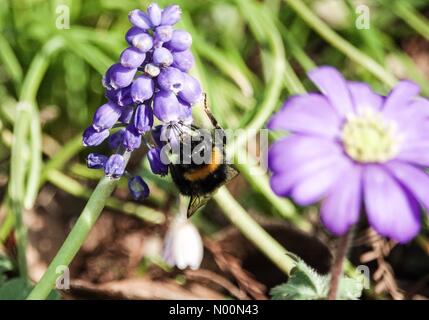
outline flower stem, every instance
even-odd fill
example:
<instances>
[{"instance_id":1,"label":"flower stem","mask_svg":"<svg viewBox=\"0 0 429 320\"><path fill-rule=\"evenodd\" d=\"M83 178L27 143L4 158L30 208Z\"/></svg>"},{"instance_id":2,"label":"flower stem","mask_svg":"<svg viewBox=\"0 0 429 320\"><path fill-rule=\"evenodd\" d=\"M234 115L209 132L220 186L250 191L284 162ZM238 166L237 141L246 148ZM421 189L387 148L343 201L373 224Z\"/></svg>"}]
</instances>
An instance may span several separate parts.
<instances>
[{"instance_id":1,"label":"flower stem","mask_svg":"<svg viewBox=\"0 0 429 320\"><path fill-rule=\"evenodd\" d=\"M338 241L334 259L334 261L331 267L331 279L330 286L327 299L330 300L336 300L339 284L342 277L344 264L347 255L353 232L349 230L349 231L338 239Z\"/></svg>"},{"instance_id":2,"label":"flower stem","mask_svg":"<svg viewBox=\"0 0 429 320\"><path fill-rule=\"evenodd\" d=\"M291 270L295 267L296 264L294 260L287 255L287 250L285 249L262 228L259 224L254 221L232 196L225 187L220 188L214 197L214 198L223 211L224 215L239 229L241 233L266 255L279 269L290 275Z\"/></svg>"},{"instance_id":3,"label":"flower stem","mask_svg":"<svg viewBox=\"0 0 429 320\"><path fill-rule=\"evenodd\" d=\"M9 185L10 207L14 217L16 228L16 235L18 254L18 263L21 277L27 279L26 242L26 230L23 217L24 203L26 208L31 208L37 193L32 186L39 180L41 160L40 123L38 119L38 113L35 106L36 96L39 87L48 66L49 57L61 46L62 42L58 38L54 38L47 42L40 52L36 55L31 64L23 83L20 97L20 101L17 105L11 152L10 182ZM25 150L27 146L28 133L31 133L31 159L25 158ZM26 176L29 172L29 178L26 191ZM32 170L28 170L28 165L31 161Z\"/></svg>"},{"instance_id":4,"label":"flower stem","mask_svg":"<svg viewBox=\"0 0 429 320\"><path fill-rule=\"evenodd\" d=\"M307 7L302 0L283 0L295 10L298 14L309 26L329 43L343 53L352 60L366 69L388 85L393 86L397 81L395 77L369 56L362 52L339 35L334 31L323 21Z\"/></svg>"},{"instance_id":5,"label":"flower stem","mask_svg":"<svg viewBox=\"0 0 429 320\"><path fill-rule=\"evenodd\" d=\"M68 266L71 262L77 253L87 237L89 233L103 209L106 201L113 191L119 179L112 179L104 176L99 182L78 219L57 254L40 280L31 292L27 299L34 300L41 299L45 299L49 294L53 288L58 275L57 274L57 268L60 266ZM125 154L124 157L127 163L129 158L129 154Z\"/></svg>"},{"instance_id":6,"label":"flower stem","mask_svg":"<svg viewBox=\"0 0 429 320\"><path fill-rule=\"evenodd\" d=\"M429 40L429 23L426 17L419 13L414 9L412 5L411 5L405 1L395 1L392 7L392 1L379 0L383 5L388 8L392 8L393 12L417 32L421 34L427 40Z\"/></svg>"}]
</instances>

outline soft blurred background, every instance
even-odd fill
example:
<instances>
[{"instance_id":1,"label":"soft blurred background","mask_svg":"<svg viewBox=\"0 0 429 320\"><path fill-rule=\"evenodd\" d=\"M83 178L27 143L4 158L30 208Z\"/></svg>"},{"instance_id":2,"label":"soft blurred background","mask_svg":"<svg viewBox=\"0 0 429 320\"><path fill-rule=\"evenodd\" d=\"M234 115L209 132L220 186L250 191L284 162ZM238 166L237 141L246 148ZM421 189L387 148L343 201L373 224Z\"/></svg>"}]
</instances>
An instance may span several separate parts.
<instances>
[{"instance_id":1,"label":"soft blurred background","mask_svg":"<svg viewBox=\"0 0 429 320\"><path fill-rule=\"evenodd\" d=\"M25 206L24 221L28 228L28 270L31 280L37 281L65 239L103 172L86 169L85 156L96 149L84 150L81 144L81 132L90 123L94 110L105 101L101 77L126 46L124 35L130 26L127 17L129 11L136 8L145 9L151 1L117 0L0 0L0 297L23 297L19 282L9 282L17 275L16 264L17 254L10 192L28 191L23 196ZM183 10L183 19L179 26L191 32L196 63L191 73L201 81L214 114L225 128L262 127L269 116L287 96L313 89L304 73L317 65L330 64L341 70L347 78L366 81L384 94L397 78L410 78L420 84L425 95L429 94L429 5L427 0L388 1L383 0L176 0ZM132 156L129 169L144 176L153 193L144 203L134 202L127 191L125 178L109 200L103 213L70 267L71 288L61 292L61 297L69 299L104 298L149 299L209 299L214 298L267 299L271 288L286 281L287 277L280 271L226 219L218 197L192 218L204 238L204 259L200 269L181 271L167 266L160 257L163 238L171 218L178 210L177 191L169 178L158 178L149 171L143 151ZM242 165L240 177L231 182L228 188L240 205L279 242L322 273L329 271L330 255L328 248L332 239L319 223L317 207L299 208L286 199L279 199L270 191L267 174L252 176L253 169ZM361 264L370 265L372 286L363 296L367 299L429 298L429 235L426 218L425 228L417 239L404 247L380 238L365 228L358 230L349 268ZM35 101L38 112L30 113L30 134L21 138L14 124L21 105L19 101ZM19 172L11 172L11 147L16 141L27 166ZM70 9L70 29L57 29L56 23L65 6ZM369 9L370 29L358 29L356 23ZM25 175L25 185L17 185L10 175ZM159 0L159 5L163 7L174 2ZM39 170L42 176L35 180L32 175ZM196 110L196 123L201 112Z\"/></svg>"}]
</instances>

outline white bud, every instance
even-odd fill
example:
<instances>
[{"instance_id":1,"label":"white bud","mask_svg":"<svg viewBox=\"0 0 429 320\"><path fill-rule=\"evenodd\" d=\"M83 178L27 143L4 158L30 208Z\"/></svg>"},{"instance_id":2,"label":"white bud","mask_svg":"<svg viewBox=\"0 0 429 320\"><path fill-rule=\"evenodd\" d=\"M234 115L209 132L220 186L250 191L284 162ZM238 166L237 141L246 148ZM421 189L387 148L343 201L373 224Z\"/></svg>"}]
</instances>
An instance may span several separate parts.
<instances>
[{"instance_id":1,"label":"white bud","mask_svg":"<svg viewBox=\"0 0 429 320\"><path fill-rule=\"evenodd\" d=\"M164 242L164 247L163 258L170 266L176 266L182 270L188 267L194 270L198 269L202 261L203 255L203 245L201 237L196 227L183 215L178 215L172 223L166 235Z\"/></svg>"}]
</instances>

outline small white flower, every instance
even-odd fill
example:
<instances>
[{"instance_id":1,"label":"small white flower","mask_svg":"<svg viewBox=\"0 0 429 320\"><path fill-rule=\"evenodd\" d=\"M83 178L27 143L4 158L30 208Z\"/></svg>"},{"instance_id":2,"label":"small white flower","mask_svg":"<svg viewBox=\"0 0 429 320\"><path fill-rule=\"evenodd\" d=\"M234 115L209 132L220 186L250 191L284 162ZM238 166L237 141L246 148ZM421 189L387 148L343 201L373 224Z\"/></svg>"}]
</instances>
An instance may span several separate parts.
<instances>
[{"instance_id":1,"label":"small white flower","mask_svg":"<svg viewBox=\"0 0 429 320\"><path fill-rule=\"evenodd\" d=\"M172 223L165 237L164 246L163 258L169 265L177 267L182 270L188 267L194 270L198 269L201 263L203 256L203 245L201 237L196 227L183 215L179 214Z\"/></svg>"}]
</instances>

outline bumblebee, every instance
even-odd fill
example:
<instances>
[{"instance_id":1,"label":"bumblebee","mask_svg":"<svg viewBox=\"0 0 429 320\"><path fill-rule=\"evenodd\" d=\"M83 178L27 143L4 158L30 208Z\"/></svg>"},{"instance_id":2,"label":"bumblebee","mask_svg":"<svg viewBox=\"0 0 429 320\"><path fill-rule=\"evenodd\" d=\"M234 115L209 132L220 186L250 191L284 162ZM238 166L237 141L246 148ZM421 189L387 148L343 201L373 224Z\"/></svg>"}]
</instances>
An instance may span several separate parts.
<instances>
[{"instance_id":1,"label":"bumblebee","mask_svg":"<svg viewBox=\"0 0 429 320\"><path fill-rule=\"evenodd\" d=\"M178 147L180 151L180 159L175 163L171 163L169 166L172 178L180 193L190 197L187 213L188 218L209 201L218 188L227 183L239 174L238 169L227 163L225 150L226 142L226 136L224 131L220 126L208 107L205 98L205 111L215 129L209 130L192 125L186 126L181 126L180 130Z\"/></svg>"}]
</instances>

